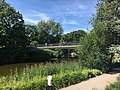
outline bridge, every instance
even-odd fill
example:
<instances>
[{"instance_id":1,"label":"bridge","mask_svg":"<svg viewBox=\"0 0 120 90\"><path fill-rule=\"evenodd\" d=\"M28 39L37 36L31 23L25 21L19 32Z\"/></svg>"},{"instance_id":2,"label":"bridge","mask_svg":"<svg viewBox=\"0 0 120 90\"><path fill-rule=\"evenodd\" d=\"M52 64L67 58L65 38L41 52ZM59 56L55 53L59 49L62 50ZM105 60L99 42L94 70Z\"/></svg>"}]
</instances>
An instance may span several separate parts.
<instances>
[{"instance_id":1,"label":"bridge","mask_svg":"<svg viewBox=\"0 0 120 90\"><path fill-rule=\"evenodd\" d=\"M80 46L79 43L66 43L64 44L57 43L53 44L44 44L43 46L43 44L35 46L39 49L52 49L56 48L65 49L74 49L79 46Z\"/></svg>"},{"instance_id":2,"label":"bridge","mask_svg":"<svg viewBox=\"0 0 120 90\"><path fill-rule=\"evenodd\" d=\"M49 46L39 47L36 48L40 49L52 49L56 48L67 49L74 49L79 45L68 45L70 46L64 45L66 46Z\"/></svg>"}]
</instances>

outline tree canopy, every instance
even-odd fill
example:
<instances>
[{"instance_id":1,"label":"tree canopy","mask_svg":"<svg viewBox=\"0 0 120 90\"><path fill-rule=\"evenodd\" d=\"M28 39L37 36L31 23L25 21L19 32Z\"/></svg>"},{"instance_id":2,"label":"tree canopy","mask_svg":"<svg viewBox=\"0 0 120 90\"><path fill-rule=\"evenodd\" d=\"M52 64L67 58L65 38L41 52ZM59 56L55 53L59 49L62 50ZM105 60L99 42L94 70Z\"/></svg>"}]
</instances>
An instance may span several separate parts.
<instances>
[{"instance_id":1,"label":"tree canopy","mask_svg":"<svg viewBox=\"0 0 120 90\"><path fill-rule=\"evenodd\" d=\"M80 59L81 63L85 66L92 68L97 68L102 70L106 70L110 69L111 63L112 62L110 58L110 54L108 50L108 49L111 45L112 44L116 44L116 41L118 37L116 34L113 33L117 32L118 33L120 29L120 25L119 20L120 20L118 7L120 6L120 1L118 0L99 0L97 6L96 14L92 20L91 23L93 26L93 30L85 37L81 43L83 46L78 48L78 52Z\"/></svg>"},{"instance_id":2,"label":"tree canopy","mask_svg":"<svg viewBox=\"0 0 120 90\"><path fill-rule=\"evenodd\" d=\"M86 37L84 36L88 34L84 31L82 30L77 30L63 35L62 35L61 39L61 43L64 42L78 43L80 43L80 40L84 37Z\"/></svg>"},{"instance_id":3,"label":"tree canopy","mask_svg":"<svg viewBox=\"0 0 120 90\"><path fill-rule=\"evenodd\" d=\"M22 14L21 14L18 12L12 7L3 0L1 0L0 3L1 4L0 7L0 49L1 47L0 54L1 52L0 56L2 60L6 60L11 58L12 57L13 59L16 54L16 52L22 51L21 50L25 47L26 47L27 38L26 38L24 25L22 24L24 24L24 20L23 19Z\"/></svg>"},{"instance_id":4,"label":"tree canopy","mask_svg":"<svg viewBox=\"0 0 120 90\"><path fill-rule=\"evenodd\" d=\"M26 24L24 25L25 27L25 31L27 38L28 45L31 45L29 44L35 41L38 42L39 41L38 36L39 36L37 26L33 25Z\"/></svg>"},{"instance_id":5,"label":"tree canopy","mask_svg":"<svg viewBox=\"0 0 120 90\"><path fill-rule=\"evenodd\" d=\"M62 27L60 23L56 22L52 19L51 20L45 21L40 21L37 26L39 35L40 35L39 38L39 40L42 40L41 43L50 43L48 44L52 43L56 43L59 42L61 36L63 32L63 31Z\"/></svg>"}]
</instances>

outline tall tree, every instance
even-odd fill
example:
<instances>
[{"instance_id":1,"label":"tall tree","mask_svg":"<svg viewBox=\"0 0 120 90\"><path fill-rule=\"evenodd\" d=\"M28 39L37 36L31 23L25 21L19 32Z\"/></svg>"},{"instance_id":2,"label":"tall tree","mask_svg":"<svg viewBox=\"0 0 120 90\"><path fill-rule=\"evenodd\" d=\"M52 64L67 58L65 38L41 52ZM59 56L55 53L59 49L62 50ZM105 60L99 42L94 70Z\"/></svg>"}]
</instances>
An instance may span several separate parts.
<instances>
[{"instance_id":1,"label":"tall tree","mask_svg":"<svg viewBox=\"0 0 120 90\"><path fill-rule=\"evenodd\" d=\"M106 9L105 7L106 14L105 12L104 17L105 17L104 20L105 20L110 31L112 36L111 37L111 43L114 44L120 44L120 0L105 0Z\"/></svg>"},{"instance_id":2,"label":"tall tree","mask_svg":"<svg viewBox=\"0 0 120 90\"><path fill-rule=\"evenodd\" d=\"M31 42L36 41L38 42L39 38L38 40L38 31L37 26L33 25L26 24L25 26L24 24L25 28L26 35L27 37L28 44L29 46Z\"/></svg>"},{"instance_id":3,"label":"tall tree","mask_svg":"<svg viewBox=\"0 0 120 90\"><path fill-rule=\"evenodd\" d=\"M92 20L91 22L93 26L93 30L86 36L82 42L83 47L79 47L78 51L80 58L81 61L83 65L93 68L97 68L102 70L106 69L104 70L110 69L111 63L112 62L110 58L110 53L109 55L108 49L111 45L111 44L115 43L117 39L116 40L116 36L117 35L113 34L120 31L120 23L119 21L120 19L118 7L120 6L120 1L118 0L99 0L97 6L97 10L96 15Z\"/></svg>"},{"instance_id":4,"label":"tall tree","mask_svg":"<svg viewBox=\"0 0 120 90\"><path fill-rule=\"evenodd\" d=\"M76 43L80 43L81 39L87 35L88 34L84 31L82 30L78 30L76 31L75 31L62 35L61 40L61 42L67 42Z\"/></svg>"},{"instance_id":5,"label":"tall tree","mask_svg":"<svg viewBox=\"0 0 120 90\"><path fill-rule=\"evenodd\" d=\"M0 59L5 60L13 59L18 52L19 52L26 47L26 42L25 29L23 23L24 25L24 21L22 16L19 12L15 12L17 11L3 0L0 1L1 2L0 5L0 49L1 47L0 54Z\"/></svg>"},{"instance_id":6,"label":"tall tree","mask_svg":"<svg viewBox=\"0 0 120 90\"><path fill-rule=\"evenodd\" d=\"M40 39L43 40L41 43L50 43L48 44L53 43L58 43L63 32L63 31L62 27L60 23L56 22L52 19L51 20L45 21L43 21L39 22L37 26L38 26L38 28L39 32L38 30L40 37Z\"/></svg>"}]
</instances>

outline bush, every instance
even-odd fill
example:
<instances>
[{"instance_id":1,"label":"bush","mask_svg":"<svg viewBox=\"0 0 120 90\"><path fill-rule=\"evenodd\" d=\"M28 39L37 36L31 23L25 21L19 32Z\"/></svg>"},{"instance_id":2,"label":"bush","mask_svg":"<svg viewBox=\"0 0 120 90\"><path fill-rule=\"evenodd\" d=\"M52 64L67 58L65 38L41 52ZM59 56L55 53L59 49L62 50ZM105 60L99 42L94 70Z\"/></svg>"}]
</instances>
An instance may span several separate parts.
<instances>
[{"instance_id":1,"label":"bush","mask_svg":"<svg viewBox=\"0 0 120 90\"><path fill-rule=\"evenodd\" d=\"M38 41L33 41L29 44L32 46L36 46L35 47L39 44Z\"/></svg>"},{"instance_id":2,"label":"bush","mask_svg":"<svg viewBox=\"0 0 120 90\"><path fill-rule=\"evenodd\" d=\"M109 70L108 69L110 59L109 58L109 54L106 48L107 47L103 45L106 43L104 43L102 38L99 38L98 40L98 36L93 32L92 32L86 36L81 42L82 46L80 46L77 48L77 52L81 63L83 67L84 66L90 68L94 68L99 69L103 71Z\"/></svg>"},{"instance_id":3,"label":"bush","mask_svg":"<svg viewBox=\"0 0 120 90\"><path fill-rule=\"evenodd\" d=\"M61 59L62 58L68 58L68 51L63 49L59 49L55 48L57 49L51 49L53 50L49 49L43 50L47 52L48 52L49 55L53 57Z\"/></svg>"},{"instance_id":4,"label":"bush","mask_svg":"<svg viewBox=\"0 0 120 90\"><path fill-rule=\"evenodd\" d=\"M105 90L120 90L120 76L117 78L117 82L114 83L109 85L110 86L107 86Z\"/></svg>"}]
</instances>

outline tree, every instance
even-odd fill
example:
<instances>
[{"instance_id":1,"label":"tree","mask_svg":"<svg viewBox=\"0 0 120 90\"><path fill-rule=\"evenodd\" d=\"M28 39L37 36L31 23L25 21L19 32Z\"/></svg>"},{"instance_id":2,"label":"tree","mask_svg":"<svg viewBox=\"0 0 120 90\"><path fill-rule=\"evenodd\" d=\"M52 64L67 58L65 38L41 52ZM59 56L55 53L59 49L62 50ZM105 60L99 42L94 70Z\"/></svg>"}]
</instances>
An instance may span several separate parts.
<instances>
[{"instance_id":1,"label":"tree","mask_svg":"<svg viewBox=\"0 0 120 90\"><path fill-rule=\"evenodd\" d=\"M28 43L29 46L30 44L31 43L35 41L39 42L37 41L39 41L38 36L38 31L37 26L33 25L25 24L27 25L23 25L25 26L25 30L28 41L27 39Z\"/></svg>"},{"instance_id":2,"label":"tree","mask_svg":"<svg viewBox=\"0 0 120 90\"><path fill-rule=\"evenodd\" d=\"M114 35L113 32L118 32L120 31L118 27L120 26L119 22L118 22L120 17L119 16L118 9L117 9L120 4L119 0L100 0L99 2L98 0L96 16L92 19L91 24L93 25L93 29L84 39L81 43L83 46L78 48L79 57L82 64L85 66L93 68L97 68L102 70L106 70L110 69L111 63L112 62L110 58L110 54L108 50L108 49L111 45L113 42L111 41L115 41L116 36L112 36ZM117 19L117 23L116 21Z\"/></svg>"},{"instance_id":3,"label":"tree","mask_svg":"<svg viewBox=\"0 0 120 90\"><path fill-rule=\"evenodd\" d=\"M109 47L107 43L107 39L108 41L107 36L108 32L105 29L107 28L102 29L102 27L106 27L101 23L100 23L95 27L97 27L97 31L95 30L93 30L86 36L85 37L81 42L81 45L83 46L79 46L77 49L77 52L81 63L82 65L90 68L95 68L99 69L103 71L105 71L109 69L109 62L110 58L109 57L109 53L107 49L107 47Z\"/></svg>"},{"instance_id":4,"label":"tree","mask_svg":"<svg viewBox=\"0 0 120 90\"><path fill-rule=\"evenodd\" d=\"M0 1L1 2L0 5L1 3L0 8L0 49L1 47L0 54L0 59L4 61L5 59L7 63L7 59L9 61L10 59L14 59L17 53L21 52L21 50L23 50L26 46L26 44L27 40L25 34L24 22L22 15L18 12L15 12L17 11L3 0Z\"/></svg>"},{"instance_id":5,"label":"tree","mask_svg":"<svg viewBox=\"0 0 120 90\"><path fill-rule=\"evenodd\" d=\"M56 22L55 21L51 19L51 20L46 21L42 21L38 23L37 28L38 26L38 31L40 36L39 37L40 40L42 40L41 43L50 43L48 44L53 43L58 43L63 32L63 31L62 27L60 23Z\"/></svg>"},{"instance_id":6,"label":"tree","mask_svg":"<svg viewBox=\"0 0 120 90\"><path fill-rule=\"evenodd\" d=\"M119 11L120 4L120 0L106 0L105 2L106 6L105 11L106 9L106 14L104 14L105 18L105 20L108 26L112 36L111 37L111 43L114 44L120 44L120 9Z\"/></svg>"},{"instance_id":7,"label":"tree","mask_svg":"<svg viewBox=\"0 0 120 90\"><path fill-rule=\"evenodd\" d=\"M84 37L86 37L84 36L88 34L84 31L82 30L78 30L76 31L75 31L62 35L61 40L61 42L67 42L76 43L80 43L80 40Z\"/></svg>"}]
</instances>

